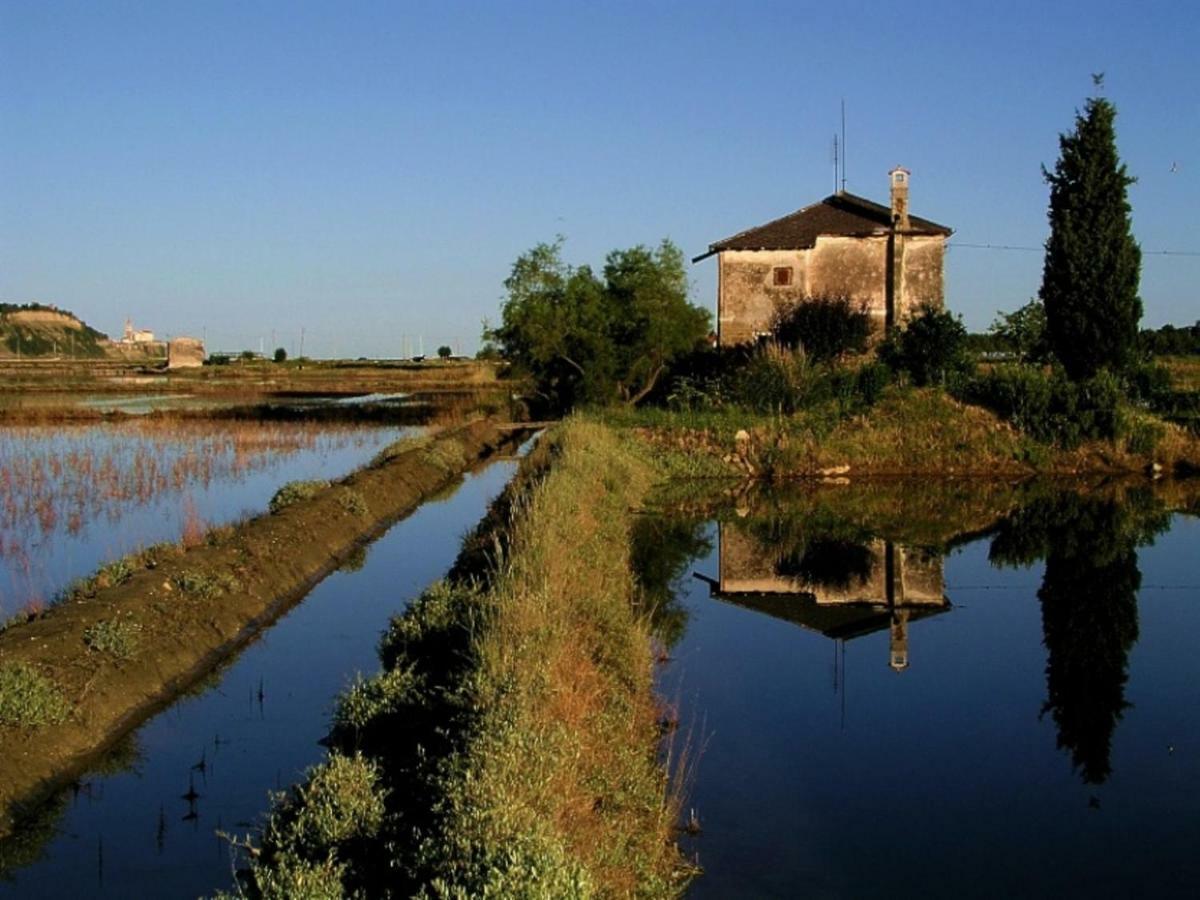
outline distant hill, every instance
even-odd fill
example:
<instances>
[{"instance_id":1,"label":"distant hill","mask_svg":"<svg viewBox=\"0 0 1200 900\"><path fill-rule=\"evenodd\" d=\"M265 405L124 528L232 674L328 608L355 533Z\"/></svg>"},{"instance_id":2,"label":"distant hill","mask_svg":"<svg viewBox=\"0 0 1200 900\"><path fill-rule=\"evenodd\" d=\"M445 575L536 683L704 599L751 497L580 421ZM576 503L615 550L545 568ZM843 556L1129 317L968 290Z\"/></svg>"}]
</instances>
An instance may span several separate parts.
<instances>
[{"instance_id":1,"label":"distant hill","mask_svg":"<svg viewBox=\"0 0 1200 900\"><path fill-rule=\"evenodd\" d=\"M53 355L91 358L107 356L108 336L92 328L68 311L37 303L14 304L0 302L0 357L44 357Z\"/></svg>"}]
</instances>

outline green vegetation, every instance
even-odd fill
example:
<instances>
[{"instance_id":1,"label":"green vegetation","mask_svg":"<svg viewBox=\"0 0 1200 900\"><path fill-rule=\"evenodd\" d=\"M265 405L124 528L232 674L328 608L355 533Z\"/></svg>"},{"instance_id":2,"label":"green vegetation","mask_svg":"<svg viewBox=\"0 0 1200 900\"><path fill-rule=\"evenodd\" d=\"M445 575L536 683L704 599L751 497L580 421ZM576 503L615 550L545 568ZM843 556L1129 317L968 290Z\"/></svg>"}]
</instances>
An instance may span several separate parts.
<instances>
[{"instance_id":1,"label":"green vegetation","mask_svg":"<svg viewBox=\"0 0 1200 900\"><path fill-rule=\"evenodd\" d=\"M1045 307L1040 299L1034 298L1012 313L1001 314L992 325L990 332L1004 348L1014 353L1020 361L1036 364L1047 364L1052 357L1047 330Z\"/></svg>"},{"instance_id":2,"label":"green vegetation","mask_svg":"<svg viewBox=\"0 0 1200 900\"><path fill-rule=\"evenodd\" d=\"M904 328L893 329L879 349L879 359L895 370L907 373L914 384L920 386L953 384L974 369L975 363L967 351L967 332L959 317L932 306L923 306Z\"/></svg>"},{"instance_id":3,"label":"green vegetation","mask_svg":"<svg viewBox=\"0 0 1200 900\"><path fill-rule=\"evenodd\" d=\"M228 574L206 572L188 569L181 572L173 578L174 583L183 593L204 600L210 600L220 595L237 589L238 585L237 580Z\"/></svg>"},{"instance_id":4,"label":"green vegetation","mask_svg":"<svg viewBox=\"0 0 1200 900\"><path fill-rule=\"evenodd\" d=\"M98 621L84 630L83 639L86 646L93 651L106 654L118 660L130 660L136 655L140 640L141 626L132 620L115 618Z\"/></svg>"},{"instance_id":5,"label":"green vegetation","mask_svg":"<svg viewBox=\"0 0 1200 900\"><path fill-rule=\"evenodd\" d=\"M1134 181L1118 158L1114 128L1116 109L1107 99L1093 97L1087 101L1083 114L1077 114L1073 133L1060 135L1060 156L1053 172L1042 170L1050 188L1049 219L1050 224L1040 297L1044 305L1050 344L1070 377L1076 380L1091 379L1101 368L1121 373L1135 361L1142 304L1139 294L1141 251L1132 234L1127 188Z\"/></svg>"},{"instance_id":6,"label":"green vegetation","mask_svg":"<svg viewBox=\"0 0 1200 900\"><path fill-rule=\"evenodd\" d=\"M355 683L341 698L334 716L330 760L276 805L241 885L250 896L525 896L674 896L681 892L689 872L670 838L677 811L654 751L659 742L648 625L638 610L639 591L630 573L630 507L639 503L655 476L649 465L611 430L575 419L565 423L499 504L491 522L502 530L469 538L452 581L434 586L393 621L381 644L382 674ZM543 480L540 467L552 458L555 463Z\"/></svg>"},{"instance_id":7,"label":"green vegetation","mask_svg":"<svg viewBox=\"0 0 1200 900\"><path fill-rule=\"evenodd\" d=\"M778 306L772 318L771 331L776 342L789 349L802 350L810 358L819 361L828 361L853 353L863 353L866 349L871 330L870 317L865 305L853 303L849 297L836 295L809 297Z\"/></svg>"},{"instance_id":8,"label":"green vegetation","mask_svg":"<svg viewBox=\"0 0 1200 900\"><path fill-rule=\"evenodd\" d=\"M364 516L370 511L366 500L360 492L351 488L345 488L339 495L339 501L344 509L352 515L359 516Z\"/></svg>"},{"instance_id":9,"label":"green vegetation","mask_svg":"<svg viewBox=\"0 0 1200 900\"><path fill-rule=\"evenodd\" d=\"M326 480L291 481L278 489L269 502L269 509L271 513L277 513L295 503L311 499L330 486L330 482Z\"/></svg>"},{"instance_id":10,"label":"green vegetation","mask_svg":"<svg viewBox=\"0 0 1200 900\"><path fill-rule=\"evenodd\" d=\"M440 359L448 359L453 355L453 351L451 347L447 345L438 346L437 354Z\"/></svg>"},{"instance_id":11,"label":"green vegetation","mask_svg":"<svg viewBox=\"0 0 1200 900\"><path fill-rule=\"evenodd\" d=\"M288 353L284 347L278 347L274 350L273 357L273 361L276 363L283 363L287 361L288 357Z\"/></svg>"},{"instance_id":12,"label":"green vegetation","mask_svg":"<svg viewBox=\"0 0 1200 900\"><path fill-rule=\"evenodd\" d=\"M504 358L532 377L543 400L555 409L567 409L578 403L638 403L651 392L673 359L694 349L709 332L709 313L687 302L688 285L682 252L668 240L652 250L641 246L609 253L601 280L589 266L573 267L561 260L562 239L552 244L540 244L518 259L505 283L506 293L499 327L485 331L485 338L497 345Z\"/></svg>"},{"instance_id":13,"label":"green vegetation","mask_svg":"<svg viewBox=\"0 0 1200 900\"><path fill-rule=\"evenodd\" d=\"M105 356L104 342L107 336L85 324L68 311L37 303L16 304L0 303L0 341L10 354L26 357L48 356L54 354L74 358L95 358ZM20 314L41 313L65 317L65 320L39 321Z\"/></svg>"},{"instance_id":14,"label":"green vegetation","mask_svg":"<svg viewBox=\"0 0 1200 900\"><path fill-rule=\"evenodd\" d=\"M31 728L60 723L67 717L69 707L60 690L50 678L25 663L10 663L0 665L0 725L14 727Z\"/></svg>"}]
</instances>

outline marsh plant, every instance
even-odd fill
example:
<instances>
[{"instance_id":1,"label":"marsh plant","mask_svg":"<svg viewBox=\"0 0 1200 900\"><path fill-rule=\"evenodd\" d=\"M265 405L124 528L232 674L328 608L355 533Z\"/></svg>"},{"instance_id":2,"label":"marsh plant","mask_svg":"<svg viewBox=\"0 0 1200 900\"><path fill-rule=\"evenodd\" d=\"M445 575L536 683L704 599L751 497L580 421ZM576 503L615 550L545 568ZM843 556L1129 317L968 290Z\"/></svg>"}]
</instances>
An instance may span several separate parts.
<instances>
[{"instance_id":1,"label":"marsh plant","mask_svg":"<svg viewBox=\"0 0 1200 900\"><path fill-rule=\"evenodd\" d=\"M142 626L131 619L112 618L99 621L85 629L83 633L83 640L89 650L107 655L117 660L123 661L131 659L136 656L139 646Z\"/></svg>"},{"instance_id":2,"label":"marsh plant","mask_svg":"<svg viewBox=\"0 0 1200 900\"><path fill-rule=\"evenodd\" d=\"M330 486L330 482L326 480L306 480L289 482L281 487L270 500L269 508L272 513L277 513L295 503L311 499Z\"/></svg>"},{"instance_id":3,"label":"marsh plant","mask_svg":"<svg viewBox=\"0 0 1200 900\"><path fill-rule=\"evenodd\" d=\"M58 686L48 677L32 666L24 663L0 664L0 725L31 728L62 722L68 715L69 707Z\"/></svg>"},{"instance_id":4,"label":"marsh plant","mask_svg":"<svg viewBox=\"0 0 1200 900\"><path fill-rule=\"evenodd\" d=\"M215 573L189 569L177 574L173 580L175 585L185 594L203 600L210 600L222 594L236 590L238 586L236 579L225 573Z\"/></svg>"}]
</instances>

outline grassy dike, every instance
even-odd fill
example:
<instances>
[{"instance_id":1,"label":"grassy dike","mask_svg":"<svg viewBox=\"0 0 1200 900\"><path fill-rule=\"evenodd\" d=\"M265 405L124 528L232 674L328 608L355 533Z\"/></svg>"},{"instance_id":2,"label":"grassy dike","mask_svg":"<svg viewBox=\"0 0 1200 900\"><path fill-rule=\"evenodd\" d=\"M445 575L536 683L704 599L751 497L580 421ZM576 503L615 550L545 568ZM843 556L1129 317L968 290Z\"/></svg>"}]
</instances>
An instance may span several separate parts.
<instances>
[{"instance_id":1,"label":"grassy dike","mask_svg":"<svg viewBox=\"0 0 1200 900\"><path fill-rule=\"evenodd\" d=\"M939 389L892 386L870 407L863 408L831 402L779 417L730 408L707 411L674 411L659 409L614 409L603 412L603 421L633 434L660 456L673 474L685 477L749 477L773 480L818 476L1024 477L1034 475L1066 476L1139 473L1151 469L1167 474L1200 473L1200 438L1138 409L1122 409L1120 434L1112 440L1090 440L1068 450L1036 439L983 408L960 402Z\"/></svg>"},{"instance_id":2,"label":"grassy dike","mask_svg":"<svg viewBox=\"0 0 1200 900\"><path fill-rule=\"evenodd\" d=\"M549 432L479 532L469 538L455 571L395 618L381 642L382 673L351 687L336 705L329 758L277 802L242 877L246 894L271 898L344 896L513 897L670 896L680 894L690 874L671 837L677 813L659 755L660 734L652 681L652 641L630 568L631 509L640 505L658 475L647 459L608 427L574 417Z\"/></svg>"},{"instance_id":3,"label":"grassy dike","mask_svg":"<svg viewBox=\"0 0 1200 900\"><path fill-rule=\"evenodd\" d=\"M270 512L237 525L213 529L195 546L160 545L111 563L77 585L46 613L0 631L0 837L22 824L25 814L70 782L106 749L230 657L372 538L458 478L465 469L510 442L514 437L489 420L478 419L387 447L373 463L334 483L297 483L279 491Z\"/></svg>"}]
</instances>

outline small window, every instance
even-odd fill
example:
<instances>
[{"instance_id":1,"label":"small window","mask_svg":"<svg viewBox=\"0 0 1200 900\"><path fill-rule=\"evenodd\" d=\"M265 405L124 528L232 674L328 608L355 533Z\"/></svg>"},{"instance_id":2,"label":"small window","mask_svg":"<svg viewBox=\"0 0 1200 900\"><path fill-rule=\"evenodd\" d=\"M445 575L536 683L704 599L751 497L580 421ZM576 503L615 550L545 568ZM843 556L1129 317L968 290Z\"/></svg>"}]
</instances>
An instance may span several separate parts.
<instances>
[{"instance_id":1,"label":"small window","mask_svg":"<svg viewBox=\"0 0 1200 900\"><path fill-rule=\"evenodd\" d=\"M775 267L773 270L773 286L788 286L792 285L793 271L791 267Z\"/></svg>"}]
</instances>

